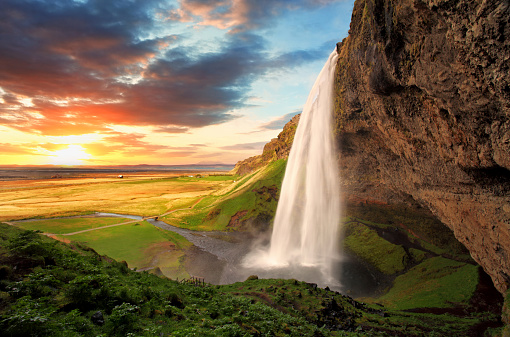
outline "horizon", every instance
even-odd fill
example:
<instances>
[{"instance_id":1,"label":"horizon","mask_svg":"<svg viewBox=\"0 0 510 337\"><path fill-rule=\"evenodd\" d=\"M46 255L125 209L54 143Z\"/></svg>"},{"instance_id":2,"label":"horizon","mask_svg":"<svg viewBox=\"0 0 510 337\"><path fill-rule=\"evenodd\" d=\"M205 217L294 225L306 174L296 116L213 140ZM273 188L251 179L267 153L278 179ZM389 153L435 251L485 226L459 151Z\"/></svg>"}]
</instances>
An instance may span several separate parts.
<instances>
[{"instance_id":1,"label":"horizon","mask_svg":"<svg viewBox=\"0 0 510 337\"><path fill-rule=\"evenodd\" d=\"M94 0L25 1L5 0L0 6L3 25L0 48L0 162L5 165L54 165L77 166L140 165L199 165L204 162L234 163L261 153L264 145L277 135L293 116L300 113L317 75L337 42L347 37L354 0L309 0L260 2L252 0L226 1L160 0L126 2L117 0L105 2Z\"/></svg>"}]
</instances>

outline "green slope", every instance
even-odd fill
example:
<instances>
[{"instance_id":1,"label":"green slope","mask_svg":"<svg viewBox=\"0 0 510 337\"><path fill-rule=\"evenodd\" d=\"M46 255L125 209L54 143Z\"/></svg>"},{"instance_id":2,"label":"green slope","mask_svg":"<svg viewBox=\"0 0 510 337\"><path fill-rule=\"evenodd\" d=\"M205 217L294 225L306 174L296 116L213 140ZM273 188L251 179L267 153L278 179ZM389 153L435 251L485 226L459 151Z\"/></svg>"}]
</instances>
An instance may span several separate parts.
<instances>
[{"instance_id":1,"label":"green slope","mask_svg":"<svg viewBox=\"0 0 510 337\"><path fill-rule=\"evenodd\" d=\"M31 231L25 231L0 223L0 330L4 336L284 336L426 336L467 336L478 325L490 319L487 315L458 316L425 314L386 310L357 302L348 297L295 280L259 280L252 276L249 281L225 286L198 285L190 283L180 283L144 272L132 272L127 266L79 245L68 245L55 241Z\"/></svg>"}]
</instances>

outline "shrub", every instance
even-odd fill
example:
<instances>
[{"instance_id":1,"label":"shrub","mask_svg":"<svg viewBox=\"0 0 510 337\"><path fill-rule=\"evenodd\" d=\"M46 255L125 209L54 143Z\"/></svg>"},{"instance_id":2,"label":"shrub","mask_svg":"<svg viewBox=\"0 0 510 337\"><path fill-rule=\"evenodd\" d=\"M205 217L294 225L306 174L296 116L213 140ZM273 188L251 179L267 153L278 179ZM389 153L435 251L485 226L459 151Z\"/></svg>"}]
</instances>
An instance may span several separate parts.
<instances>
[{"instance_id":1,"label":"shrub","mask_svg":"<svg viewBox=\"0 0 510 337\"><path fill-rule=\"evenodd\" d=\"M51 325L50 316L57 310L54 308L41 302L33 300L29 295L21 298L14 304L13 304L9 313L1 322L0 328L6 333L11 336L27 336L50 335Z\"/></svg>"},{"instance_id":2,"label":"shrub","mask_svg":"<svg viewBox=\"0 0 510 337\"><path fill-rule=\"evenodd\" d=\"M28 258L33 257L42 257L51 256L51 244L47 243L43 243L39 235L40 231L27 230L22 232L16 236L10 239L7 245L11 252L15 256Z\"/></svg>"},{"instance_id":3,"label":"shrub","mask_svg":"<svg viewBox=\"0 0 510 337\"><path fill-rule=\"evenodd\" d=\"M125 336L129 333L136 332L139 328L138 320L139 318L138 314L139 308L138 306L127 303L123 303L113 308L111 315L107 318L107 328L111 335L116 336Z\"/></svg>"}]
</instances>

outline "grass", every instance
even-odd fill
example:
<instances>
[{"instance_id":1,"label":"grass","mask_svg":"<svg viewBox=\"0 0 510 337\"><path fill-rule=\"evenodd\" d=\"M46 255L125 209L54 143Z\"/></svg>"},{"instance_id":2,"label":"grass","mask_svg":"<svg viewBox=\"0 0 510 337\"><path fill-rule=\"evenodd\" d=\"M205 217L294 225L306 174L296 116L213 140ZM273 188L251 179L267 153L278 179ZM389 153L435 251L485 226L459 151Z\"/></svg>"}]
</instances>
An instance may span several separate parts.
<instances>
[{"instance_id":1,"label":"grass","mask_svg":"<svg viewBox=\"0 0 510 337\"><path fill-rule=\"evenodd\" d=\"M455 261L441 257L433 257L412 268L406 273L397 277L393 286L388 293L378 298L376 303L380 303L388 308L402 310L417 308L440 308L467 305L475 290L478 283L478 266Z\"/></svg>"},{"instance_id":2,"label":"grass","mask_svg":"<svg viewBox=\"0 0 510 337\"><path fill-rule=\"evenodd\" d=\"M351 222L346 225L346 230L344 243L345 247L371 265L375 267L384 274L391 275L402 271L406 268L409 257L402 246L393 244L380 237L375 230L369 228L361 223Z\"/></svg>"},{"instance_id":3,"label":"grass","mask_svg":"<svg viewBox=\"0 0 510 337\"><path fill-rule=\"evenodd\" d=\"M358 218L363 219L363 222L370 223L380 227L387 226L396 227L404 230L408 232L410 239L417 242L425 248L431 250L440 255L447 253L454 257L468 261L472 261L466 248L456 239L451 230L436 218L430 215L426 210L422 210L411 208L405 205L385 205L368 204L364 205L347 205L347 215Z\"/></svg>"},{"instance_id":4,"label":"grass","mask_svg":"<svg viewBox=\"0 0 510 337\"><path fill-rule=\"evenodd\" d=\"M88 229L101 227L124 222L132 220L130 219L115 217L81 217L77 218L68 218L56 219L38 220L23 222L16 224L21 228L29 230L40 230L46 233L63 234L75 232Z\"/></svg>"},{"instance_id":5,"label":"grass","mask_svg":"<svg viewBox=\"0 0 510 337\"><path fill-rule=\"evenodd\" d=\"M444 225L434 222L430 219L423 219L421 212L415 213L409 211L394 218L390 214L396 214L396 209L390 209L386 206L367 205L368 212L358 207L356 216L365 213L370 221L350 217L346 217L345 247L370 265L385 274L394 278L392 284L383 295L376 298L366 298L360 299L367 302L381 304L388 308L398 310L404 310L422 308L447 308L467 306L475 291L479 281L478 268L473 261L465 256L464 250L459 248L452 233ZM400 233L393 240L407 241L402 238L403 233L414 246L405 249L400 245L394 245L379 235L388 235ZM373 214L382 214L381 219L387 223L376 223ZM418 219L423 220L426 224L425 228L418 228ZM442 234L442 238L437 238L437 233ZM397 224L395 219L403 221ZM381 234L376 229L384 230ZM448 241L453 244L447 246Z\"/></svg>"},{"instance_id":6,"label":"grass","mask_svg":"<svg viewBox=\"0 0 510 337\"><path fill-rule=\"evenodd\" d=\"M82 243L94 249L100 254L109 256L120 261L124 259L131 268L152 268L159 267L165 275L176 277L182 277L187 275L180 264L180 259L184 254L185 250L191 246L189 242L181 236L175 233L162 230L152 225L145 221L141 221L137 223L129 224L64 237L60 237L64 239Z\"/></svg>"},{"instance_id":7,"label":"grass","mask_svg":"<svg viewBox=\"0 0 510 337\"><path fill-rule=\"evenodd\" d=\"M172 225L189 229L206 231L211 230L227 230L231 217L240 212L244 212L244 216L239 219L241 227L249 220L260 220L265 221L267 226L276 209L277 200L264 192L264 188L273 186L279 190L286 164L286 160L279 160L264 167L253 173L240 178L235 176L230 177L231 183L217 190L206 196L192 209L181 210L160 218L164 221ZM203 178L196 178L184 177L178 179L189 181L198 180ZM217 178L213 176L208 178Z\"/></svg>"},{"instance_id":8,"label":"grass","mask_svg":"<svg viewBox=\"0 0 510 337\"><path fill-rule=\"evenodd\" d=\"M182 206L182 200L194 200L231 185L236 176L215 176L200 178L194 178L166 177L154 179L149 176L136 178L127 178L123 180L103 179L74 179L62 180L22 181L5 189L0 189L0 221L5 221L34 218L43 218L100 212L108 212L148 216L159 215Z\"/></svg>"}]
</instances>

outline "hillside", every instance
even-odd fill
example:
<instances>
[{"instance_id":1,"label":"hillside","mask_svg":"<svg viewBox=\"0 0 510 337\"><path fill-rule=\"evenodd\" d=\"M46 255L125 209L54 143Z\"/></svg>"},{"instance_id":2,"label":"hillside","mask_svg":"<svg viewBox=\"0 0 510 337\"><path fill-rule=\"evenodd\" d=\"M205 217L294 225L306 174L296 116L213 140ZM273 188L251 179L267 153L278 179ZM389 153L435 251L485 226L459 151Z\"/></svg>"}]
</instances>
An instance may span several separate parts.
<instances>
[{"instance_id":1,"label":"hillside","mask_svg":"<svg viewBox=\"0 0 510 337\"><path fill-rule=\"evenodd\" d=\"M504 1L475 2L464 0L449 1L437 0L420 1L360 0L355 2L349 36L337 45L339 56L337 69L335 127L339 145L340 169L349 212L359 208L383 210L405 207L435 217L448 227L489 275L498 290L504 294L510 285L510 233L508 226L510 215L510 163L509 159L510 111L510 45L509 4ZM237 166L238 172L249 171L251 166L241 161ZM395 223L400 215L395 211L389 222ZM260 157L250 159L250 163L263 163Z\"/></svg>"},{"instance_id":2,"label":"hillside","mask_svg":"<svg viewBox=\"0 0 510 337\"><path fill-rule=\"evenodd\" d=\"M473 317L472 307L465 307L462 314L434 315L426 312L416 313L387 309L380 305L365 304L327 289L319 289L316 285L292 280L260 280L252 276L245 282L222 286L213 286L198 280L183 280L179 282L147 273L131 271L126 264L97 254L91 249L79 244L67 245L45 237L33 231L25 231L0 223L0 327L3 336L186 336L194 335L213 336L365 336L390 336L394 335L417 336L429 335L476 336L487 327L497 323L497 317L488 312Z\"/></svg>"}]
</instances>

